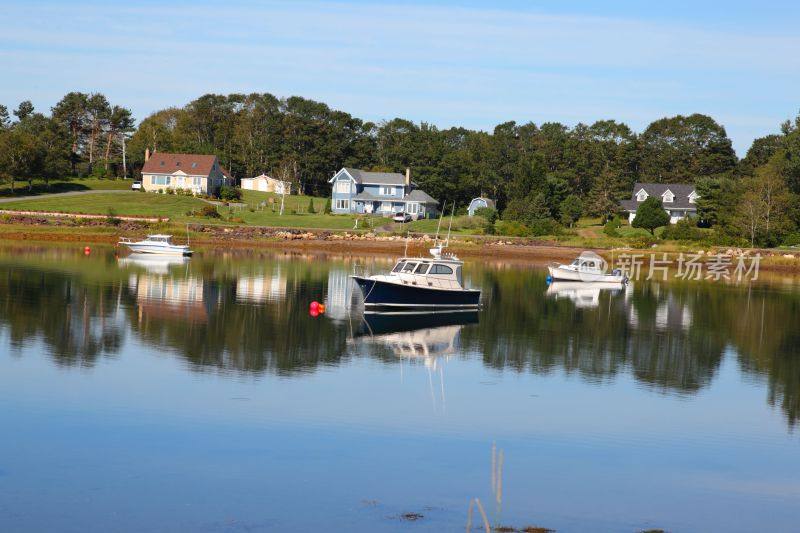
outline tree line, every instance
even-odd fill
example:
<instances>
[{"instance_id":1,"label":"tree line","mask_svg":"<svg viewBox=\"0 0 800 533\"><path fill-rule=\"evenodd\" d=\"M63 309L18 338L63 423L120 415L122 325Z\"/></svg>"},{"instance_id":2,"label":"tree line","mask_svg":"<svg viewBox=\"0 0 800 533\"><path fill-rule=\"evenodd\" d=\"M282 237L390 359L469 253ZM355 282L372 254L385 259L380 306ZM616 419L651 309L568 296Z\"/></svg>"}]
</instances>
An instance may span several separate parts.
<instances>
[{"instance_id":1,"label":"tree line","mask_svg":"<svg viewBox=\"0 0 800 533\"><path fill-rule=\"evenodd\" d=\"M279 98L268 93L204 95L183 106L160 110L144 118L137 127L129 109L110 103L101 93L70 92L46 114L36 112L28 101L20 104L11 118L6 108L0 106L0 170L4 179L49 179L71 175L118 176L135 175L144 163L144 150L216 154L237 179L266 172L296 182L304 194L328 195L330 177L342 166L401 172L411 167L414 181L433 197L466 205L474 196L485 195L495 199L504 217L531 226L540 221L559 221L569 226L579 216L613 217L621 199L630 197L634 182L696 182L700 196L699 224L717 226L730 239L746 239L754 244L777 244L793 234L800 218L793 210L795 195L800 194L800 117L783 125L780 133L755 140L744 159L737 158L725 128L706 114L659 118L639 134L620 121L606 120L570 127L553 121L541 124L505 122L488 132L457 127L442 129L424 122L419 124L400 118L374 123L302 97ZM122 138L127 138L127 169L122 169Z\"/></svg>"}]
</instances>

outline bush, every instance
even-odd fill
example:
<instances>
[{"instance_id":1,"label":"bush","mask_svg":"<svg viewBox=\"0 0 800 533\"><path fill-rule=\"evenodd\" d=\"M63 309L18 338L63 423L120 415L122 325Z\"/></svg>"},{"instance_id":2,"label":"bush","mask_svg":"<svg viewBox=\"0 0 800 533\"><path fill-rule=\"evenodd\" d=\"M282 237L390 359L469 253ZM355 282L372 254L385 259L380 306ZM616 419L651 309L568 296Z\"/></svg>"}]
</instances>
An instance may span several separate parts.
<instances>
[{"instance_id":1,"label":"bush","mask_svg":"<svg viewBox=\"0 0 800 533\"><path fill-rule=\"evenodd\" d=\"M224 200L229 201L237 201L241 199L241 190L233 186L223 185L220 189L219 193L219 197Z\"/></svg>"},{"instance_id":2,"label":"bush","mask_svg":"<svg viewBox=\"0 0 800 533\"><path fill-rule=\"evenodd\" d=\"M498 220L495 225L495 233L499 235L523 237L530 235L530 229L520 222L512 220Z\"/></svg>"},{"instance_id":3,"label":"bush","mask_svg":"<svg viewBox=\"0 0 800 533\"><path fill-rule=\"evenodd\" d=\"M474 210L474 216L481 217L485 219L487 223L493 225L497 221L498 217L498 213L496 209L487 207L482 207Z\"/></svg>"},{"instance_id":4,"label":"bush","mask_svg":"<svg viewBox=\"0 0 800 533\"><path fill-rule=\"evenodd\" d=\"M540 219L537 219L532 222L530 226L530 236L558 235L562 233L563 228L559 223L552 219L548 218L544 218Z\"/></svg>"},{"instance_id":5,"label":"bush","mask_svg":"<svg viewBox=\"0 0 800 533\"><path fill-rule=\"evenodd\" d=\"M690 218L685 218L672 225L666 227L661 236L664 239L670 240L691 241L697 241L702 240L705 236L703 232L697 227L694 219Z\"/></svg>"},{"instance_id":6,"label":"bush","mask_svg":"<svg viewBox=\"0 0 800 533\"><path fill-rule=\"evenodd\" d=\"M215 205L206 205L199 209L200 210L196 213L200 216L211 218L222 218L217 209Z\"/></svg>"},{"instance_id":7,"label":"bush","mask_svg":"<svg viewBox=\"0 0 800 533\"><path fill-rule=\"evenodd\" d=\"M331 214L332 210L331 198L328 198L325 204L324 209L324 214Z\"/></svg>"},{"instance_id":8,"label":"bush","mask_svg":"<svg viewBox=\"0 0 800 533\"><path fill-rule=\"evenodd\" d=\"M800 245L800 233L796 232L787 234L782 243L785 246L796 246Z\"/></svg>"},{"instance_id":9,"label":"bush","mask_svg":"<svg viewBox=\"0 0 800 533\"><path fill-rule=\"evenodd\" d=\"M109 208L107 212L107 222L108 222L112 225L117 226L122 222L121 219L116 216L116 212L112 209L114 208Z\"/></svg>"},{"instance_id":10,"label":"bush","mask_svg":"<svg viewBox=\"0 0 800 533\"><path fill-rule=\"evenodd\" d=\"M308 211L309 214L314 214L315 212L313 198L309 198L309 202L307 211Z\"/></svg>"},{"instance_id":11,"label":"bush","mask_svg":"<svg viewBox=\"0 0 800 533\"><path fill-rule=\"evenodd\" d=\"M603 229L604 234L610 237L620 237L619 231L618 231L622 224L621 220L617 215L607 221Z\"/></svg>"},{"instance_id":12,"label":"bush","mask_svg":"<svg viewBox=\"0 0 800 533\"><path fill-rule=\"evenodd\" d=\"M656 238L650 235L637 235L629 240L629 245L633 248L640 249L651 248L657 242Z\"/></svg>"}]
</instances>

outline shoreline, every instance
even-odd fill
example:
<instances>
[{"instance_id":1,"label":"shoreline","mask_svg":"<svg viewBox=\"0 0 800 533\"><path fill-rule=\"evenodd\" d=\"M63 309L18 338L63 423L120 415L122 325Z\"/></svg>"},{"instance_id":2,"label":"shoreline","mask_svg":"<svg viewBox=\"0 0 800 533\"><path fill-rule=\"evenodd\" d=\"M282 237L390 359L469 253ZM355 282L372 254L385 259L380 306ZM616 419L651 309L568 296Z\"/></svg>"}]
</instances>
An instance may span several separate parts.
<instances>
[{"instance_id":1,"label":"shoreline","mask_svg":"<svg viewBox=\"0 0 800 533\"><path fill-rule=\"evenodd\" d=\"M749 258L761 253L760 270L800 276L800 250L795 253L771 249L747 249L690 245L677 249L668 246L642 249L626 248L581 247L530 238L491 236L469 236L456 234L451 236L449 249L464 259L490 259L544 265L551 261L570 261L584 251L592 251L608 259L614 255L624 254L645 256L666 254L673 261L680 253L689 254L700 253L705 258L720 253L735 260L742 256ZM305 229L256 226L230 226L219 224L201 224L193 223L189 234L190 244L205 248L223 247L227 249L277 250L284 251L364 255L377 254L396 257L405 254L406 238L395 235L384 235L352 230ZM166 231L174 233L177 241L185 239L187 232L175 223L148 224L141 221L121 220L112 225L106 218L65 220L28 217L0 221L0 241L17 242L68 243L116 245L120 237ZM433 237L415 235L408 239L408 255L425 254L433 243Z\"/></svg>"}]
</instances>

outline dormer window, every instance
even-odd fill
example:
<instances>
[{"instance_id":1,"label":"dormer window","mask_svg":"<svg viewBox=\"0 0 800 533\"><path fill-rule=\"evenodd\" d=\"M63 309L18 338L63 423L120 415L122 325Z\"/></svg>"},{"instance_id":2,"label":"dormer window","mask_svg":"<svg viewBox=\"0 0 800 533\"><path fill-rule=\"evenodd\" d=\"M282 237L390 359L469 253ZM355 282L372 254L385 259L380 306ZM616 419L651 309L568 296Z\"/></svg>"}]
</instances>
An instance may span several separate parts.
<instances>
[{"instance_id":1,"label":"dormer window","mask_svg":"<svg viewBox=\"0 0 800 533\"><path fill-rule=\"evenodd\" d=\"M694 191L692 191L688 198L690 204L695 204L697 199L699 198L699 195Z\"/></svg>"},{"instance_id":2,"label":"dormer window","mask_svg":"<svg viewBox=\"0 0 800 533\"><path fill-rule=\"evenodd\" d=\"M648 196L647 192L643 189L641 189L636 195L636 199L638 202L642 202L646 200Z\"/></svg>"},{"instance_id":3,"label":"dormer window","mask_svg":"<svg viewBox=\"0 0 800 533\"><path fill-rule=\"evenodd\" d=\"M663 203L672 203L674 200L674 195L671 191L667 190L662 195L662 199Z\"/></svg>"}]
</instances>

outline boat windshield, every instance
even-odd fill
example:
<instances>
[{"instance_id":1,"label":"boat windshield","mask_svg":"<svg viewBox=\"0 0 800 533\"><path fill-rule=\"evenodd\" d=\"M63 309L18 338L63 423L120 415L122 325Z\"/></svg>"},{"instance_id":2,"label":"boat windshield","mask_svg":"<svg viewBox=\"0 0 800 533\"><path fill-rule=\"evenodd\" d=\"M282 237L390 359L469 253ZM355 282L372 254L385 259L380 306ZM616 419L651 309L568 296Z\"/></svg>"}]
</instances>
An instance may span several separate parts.
<instances>
[{"instance_id":1,"label":"boat windshield","mask_svg":"<svg viewBox=\"0 0 800 533\"><path fill-rule=\"evenodd\" d=\"M406 265L402 268L402 272L413 272L414 268L416 267L418 263L410 262L409 262L405 264Z\"/></svg>"},{"instance_id":2,"label":"boat windshield","mask_svg":"<svg viewBox=\"0 0 800 533\"><path fill-rule=\"evenodd\" d=\"M429 263L420 263L416 268L414 271L415 274L426 274L430 265Z\"/></svg>"},{"instance_id":3,"label":"boat windshield","mask_svg":"<svg viewBox=\"0 0 800 533\"><path fill-rule=\"evenodd\" d=\"M400 272L405 265L405 262L401 261L396 264L396 265L392 270L393 273Z\"/></svg>"}]
</instances>

